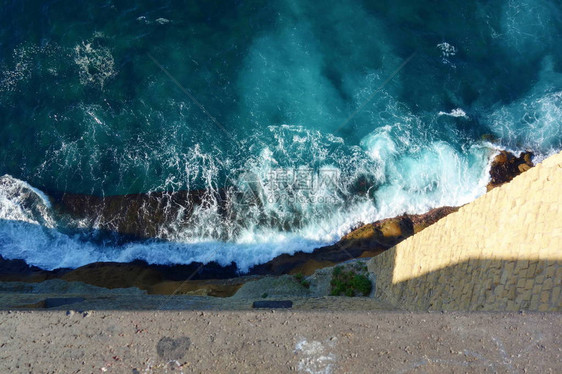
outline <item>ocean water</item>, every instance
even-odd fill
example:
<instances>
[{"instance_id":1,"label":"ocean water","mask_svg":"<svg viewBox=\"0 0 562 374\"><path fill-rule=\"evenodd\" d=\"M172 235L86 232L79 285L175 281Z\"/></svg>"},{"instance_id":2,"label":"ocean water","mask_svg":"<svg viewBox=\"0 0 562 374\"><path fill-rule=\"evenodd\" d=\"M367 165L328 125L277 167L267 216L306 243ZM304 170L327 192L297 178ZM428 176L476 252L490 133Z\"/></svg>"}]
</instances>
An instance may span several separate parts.
<instances>
[{"instance_id":1,"label":"ocean water","mask_svg":"<svg viewBox=\"0 0 562 374\"><path fill-rule=\"evenodd\" d=\"M550 0L446 1L383 0L315 1L310 0L220 1L92 1L3 1L0 10L0 177L0 256L21 259L42 268L77 267L91 262L145 260L152 263L235 262L242 272L277 255L329 245L356 225L404 213L421 213L437 206L467 204L485 192L490 160L498 149L535 151L537 161L562 149L562 3ZM97 223L57 213L49 197L66 193L102 196L185 190L203 192L200 203L180 208L192 212L159 229L153 239L127 241L97 240Z\"/></svg>"}]
</instances>

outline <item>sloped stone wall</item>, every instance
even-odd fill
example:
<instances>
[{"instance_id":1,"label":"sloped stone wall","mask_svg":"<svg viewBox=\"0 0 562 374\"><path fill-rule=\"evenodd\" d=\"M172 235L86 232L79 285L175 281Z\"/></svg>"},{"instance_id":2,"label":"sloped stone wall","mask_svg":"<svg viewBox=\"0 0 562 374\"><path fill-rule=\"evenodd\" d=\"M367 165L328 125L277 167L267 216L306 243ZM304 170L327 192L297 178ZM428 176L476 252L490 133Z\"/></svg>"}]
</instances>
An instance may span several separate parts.
<instances>
[{"instance_id":1,"label":"sloped stone wall","mask_svg":"<svg viewBox=\"0 0 562 374\"><path fill-rule=\"evenodd\" d=\"M411 310L431 310L562 311L561 301L562 265L562 153L551 157L519 176L509 183L495 189L382 254L369 261L369 270L376 276L376 287L375 296L400 308Z\"/></svg>"}]
</instances>

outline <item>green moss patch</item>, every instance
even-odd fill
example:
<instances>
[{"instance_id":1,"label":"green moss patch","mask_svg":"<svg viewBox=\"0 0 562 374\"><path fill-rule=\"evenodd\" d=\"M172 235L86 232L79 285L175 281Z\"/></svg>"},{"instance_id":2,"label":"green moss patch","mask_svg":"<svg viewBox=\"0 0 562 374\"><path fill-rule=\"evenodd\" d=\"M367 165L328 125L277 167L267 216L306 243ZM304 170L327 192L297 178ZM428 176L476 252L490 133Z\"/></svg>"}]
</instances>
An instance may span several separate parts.
<instances>
[{"instance_id":1,"label":"green moss patch","mask_svg":"<svg viewBox=\"0 0 562 374\"><path fill-rule=\"evenodd\" d=\"M367 296L371 293L372 287L371 281L369 280L367 270L365 265L361 263L357 263L350 269L345 269L341 266L336 266L333 270L332 275L332 279L330 283L331 287L330 295L335 296L346 296L350 297L359 296Z\"/></svg>"}]
</instances>

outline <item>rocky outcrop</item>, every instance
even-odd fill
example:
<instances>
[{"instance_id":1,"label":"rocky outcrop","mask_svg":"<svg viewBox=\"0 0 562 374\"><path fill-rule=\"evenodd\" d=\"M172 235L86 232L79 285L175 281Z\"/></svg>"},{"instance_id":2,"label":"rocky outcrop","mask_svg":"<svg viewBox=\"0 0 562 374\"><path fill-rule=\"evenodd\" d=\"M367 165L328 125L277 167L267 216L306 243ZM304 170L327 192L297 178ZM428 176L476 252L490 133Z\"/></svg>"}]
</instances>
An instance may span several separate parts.
<instances>
[{"instance_id":1,"label":"rocky outcrop","mask_svg":"<svg viewBox=\"0 0 562 374\"><path fill-rule=\"evenodd\" d=\"M158 238L165 239L172 233L173 228L180 228L182 224L189 220L195 206L201 203L204 192L196 191L179 191L175 192L154 192L143 194L135 194L99 197L99 196L66 193L62 194L52 193L51 195L54 201L53 207L58 214L68 215L75 219L83 220L82 225L111 232L134 239Z\"/></svg>"},{"instance_id":2,"label":"rocky outcrop","mask_svg":"<svg viewBox=\"0 0 562 374\"><path fill-rule=\"evenodd\" d=\"M227 297L233 295L243 283L255 277L238 277L232 270L236 268L223 267L213 263L207 265L197 264L168 266L162 265L150 265L142 261L136 261L132 263L93 263L64 273L60 278L69 281L79 281L105 288L118 288L136 287L145 291L149 294L181 294L205 296Z\"/></svg>"},{"instance_id":3,"label":"rocky outcrop","mask_svg":"<svg viewBox=\"0 0 562 374\"><path fill-rule=\"evenodd\" d=\"M343 237L338 244L341 248L359 247L366 248L389 248L408 237L420 231L449 214L458 210L458 207L443 207L433 209L427 213L416 215L411 215L405 214L401 216L377 221L376 222L359 227Z\"/></svg>"},{"instance_id":4,"label":"rocky outcrop","mask_svg":"<svg viewBox=\"0 0 562 374\"><path fill-rule=\"evenodd\" d=\"M155 284L147 289L148 294L171 295L211 296L216 297L229 297L233 295L247 282L258 278L250 276L248 276L250 277L240 277L224 279L200 280L170 281L163 281Z\"/></svg>"},{"instance_id":5,"label":"rocky outcrop","mask_svg":"<svg viewBox=\"0 0 562 374\"><path fill-rule=\"evenodd\" d=\"M26 265L23 260L7 260L0 258L0 281L14 281L39 282L49 279L60 279L70 282L83 282L91 285L110 289L135 287L151 294L180 294L225 297L233 295L245 283L265 275L302 274L306 276L313 274L317 270L356 258L373 256L380 253L459 208L445 207L431 210L427 214L415 215L408 215L382 220L362 226L351 232L334 245L319 248L310 253L298 252L291 255L287 254L281 255L266 263L254 266L247 275L241 277L235 264L225 267L213 262L208 264L194 263L187 265L152 265L142 261L134 261L130 263L94 263L75 269L58 269L54 271L46 271Z\"/></svg>"},{"instance_id":6,"label":"rocky outcrop","mask_svg":"<svg viewBox=\"0 0 562 374\"><path fill-rule=\"evenodd\" d=\"M79 281L100 287L109 288L121 288L136 287L142 289L146 289L155 284L161 282L163 278L162 274L155 269L140 263L95 263L72 270L61 276L62 279L70 282Z\"/></svg>"},{"instance_id":7,"label":"rocky outcrop","mask_svg":"<svg viewBox=\"0 0 562 374\"><path fill-rule=\"evenodd\" d=\"M96 286L82 282L69 282L59 279L52 279L41 282L4 282L0 281L0 293L13 293L46 294L96 294L121 294L140 295L147 293L135 287L127 288L114 288L110 289Z\"/></svg>"},{"instance_id":8,"label":"rocky outcrop","mask_svg":"<svg viewBox=\"0 0 562 374\"><path fill-rule=\"evenodd\" d=\"M28 265L24 260L18 259L6 259L0 256L0 281L13 281L20 280L24 279L34 281L41 281L47 279L50 272L46 271L34 266Z\"/></svg>"},{"instance_id":9,"label":"rocky outcrop","mask_svg":"<svg viewBox=\"0 0 562 374\"><path fill-rule=\"evenodd\" d=\"M252 299L258 299L292 297L306 297L311 295L311 291L294 277L289 275L283 275L275 277L270 276L257 280L248 282L243 285L234 296L235 298Z\"/></svg>"},{"instance_id":10,"label":"rocky outcrop","mask_svg":"<svg viewBox=\"0 0 562 374\"><path fill-rule=\"evenodd\" d=\"M414 229L414 234L419 232L431 225L435 223L442 218L454 212L458 211L460 207L443 207L439 208L435 208L424 214L414 215L410 215L409 218L411 219Z\"/></svg>"},{"instance_id":11,"label":"rocky outcrop","mask_svg":"<svg viewBox=\"0 0 562 374\"><path fill-rule=\"evenodd\" d=\"M211 198L216 202L221 215L227 220L232 218L227 211L225 191L218 191L215 195L205 191L156 192L103 197L87 195L51 192L50 197L53 202L54 211L59 215L73 217L69 222L79 219L82 227L90 227L117 237L123 241L148 238L169 239L173 240L182 229L191 224L190 220L195 208ZM361 246L381 245L388 247L411 235L412 225L406 220L399 218L364 226L341 239L346 243L353 243L354 248L358 242ZM501 151L492 162L488 190L507 182L533 166L532 152L524 152L518 157L508 151ZM420 224L416 230L427 225ZM357 193L362 193L359 188Z\"/></svg>"},{"instance_id":12,"label":"rocky outcrop","mask_svg":"<svg viewBox=\"0 0 562 374\"><path fill-rule=\"evenodd\" d=\"M361 257L370 257L379 254L449 214L459 209L455 207L443 207L434 209L425 214L415 215L403 215L398 217L386 219L364 225L352 231L335 244L317 249L310 253L298 252L292 255L287 254L281 255L266 263L252 267L251 272L257 274L270 274L277 275L289 273L294 274L299 272L305 275L309 275L319 268L333 265L337 263Z\"/></svg>"},{"instance_id":13,"label":"rocky outcrop","mask_svg":"<svg viewBox=\"0 0 562 374\"><path fill-rule=\"evenodd\" d=\"M491 164L490 175L491 179L487 187L488 191L510 181L518 175L528 170L534 166L532 160L533 156L533 152L524 152L518 157L512 153L507 151L501 151L494 159Z\"/></svg>"}]
</instances>

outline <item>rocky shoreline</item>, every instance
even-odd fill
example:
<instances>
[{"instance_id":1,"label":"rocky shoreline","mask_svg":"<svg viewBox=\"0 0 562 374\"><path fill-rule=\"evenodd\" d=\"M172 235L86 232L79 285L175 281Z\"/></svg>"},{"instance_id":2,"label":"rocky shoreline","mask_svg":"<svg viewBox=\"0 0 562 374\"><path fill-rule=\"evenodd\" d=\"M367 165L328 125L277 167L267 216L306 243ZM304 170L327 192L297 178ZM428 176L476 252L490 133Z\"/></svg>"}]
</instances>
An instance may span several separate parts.
<instances>
[{"instance_id":1,"label":"rocky shoreline","mask_svg":"<svg viewBox=\"0 0 562 374\"><path fill-rule=\"evenodd\" d=\"M56 279L60 279L71 282L80 282L109 289L135 287L153 294L169 294L178 292L221 297L230 296L247 281L269 275L278 276L286 274L301 274L307 277L320 269L358 258L368 258L380 253L458 209L454 207L441 207L420 215L406 215L382 220L361 226L343 237L335 244L319 248L310 253L298 252L292 255L283 254L266 263L254 266L245 274L240 274L235 264L225 267L213 262L208 264L194 263L187 265L155 265L139 260L128 263L102 262L89 264L75 269L57 269L50 271L27 265L23 260L7 260L0 257L0 281L39 282Z\"/></svg>"},{"instance_id":2,"label":"rocky shoreline","mask_svg":"<svg viewBox=\"0 0 562 374\"><path fill-rule=\"evenodd\" d=\"M404 215L378 221L360 226L343 237L335 244L319 248L310 253L298 252L292 255L283 254L266 263L254 266L245 274L240 274L235 263L225 267L213 262L207 264L193 263L186 265L153 265L139 260L128 263L94 263L75 269L57 269L50 271L27 265L23 260L7 260L0 257L0 282L29 282L33 283L59 279L70 282L82 282L89 285L110 289L135 287L150 294L170 295L178 293L205 296L227 297L232 295L248 281L258 279L264 276L281 276L285 274L309 276L321 269L354 259L374 257L460 208L458 207L441 207L419 215ZM128 195L124 197L114 197L105 202L99 198L81 199L74 195L58 196L59 209L74 209L76 214L86 211L88 206L105 207L106 214L126 208L123 222L134 222L129 226L123 226L124 234L138 235L133 228L138 226L137 218L133 219L134 207L141 205L147 201L157 204L166 203L162 196L148 195ZM501 151L492 162L490 173L491 180L488 186L488 191L506 182L533 166L531 152L524 152L518 157L506 151ZM154 222L163 219L161 215L155 214L148 226L154 226ZM65 204L66 208L61 208L61 204ZM172 195L167 199L175 199Z\"/></svg>"}]
</instances>

